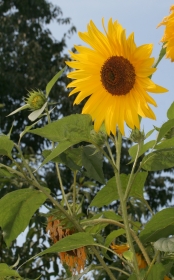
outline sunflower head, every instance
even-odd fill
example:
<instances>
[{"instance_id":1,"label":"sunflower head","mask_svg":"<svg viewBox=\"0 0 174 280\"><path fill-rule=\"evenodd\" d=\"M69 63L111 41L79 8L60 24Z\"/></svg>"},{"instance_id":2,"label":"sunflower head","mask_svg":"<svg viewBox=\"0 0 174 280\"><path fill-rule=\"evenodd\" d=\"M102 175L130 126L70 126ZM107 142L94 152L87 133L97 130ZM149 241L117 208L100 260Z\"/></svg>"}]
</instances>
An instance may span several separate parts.
<instances>
[{"instance_id":1,"label":"sunflower head","mask_svg":"<svg viewBox=\"0 0 174 280\"><path fill-rule=\"evenodd\" d=\"M110 19L108 23L108 28L106 29L103 22L104 33L100 32L91 20L85 33L79 32L80 38L90 46L75 46L77 53L70 52L72 60L65 63L76 70L68 74L68 77L74 79L67 88L73 88L69 95L78 93L74 103L78 104L87 97L89 97L83 108L82 113L91 115L94 122L94 129L98 132L103 122L108 135L112 134L116 135L116 128L118 127L121 133L124 134L124 122L132 129L136 128L140 130L140 125L139 116L155 119L155 116L148 103L156 106L156 102L147 92L160 93L167 91L165 88L157 85L149 78L157 69L153 68L154 58L150 57L153 49L152 44L148 44L137 47L134 41L134 35L133 33L126 39L126 33L122 26L117 22Z\"/></svg>"},{"instance_id":2,"label":"sunflower head","mask_svg":"<svg viewBox=\"0 0 174 280\"><path fill-rule=\"evenodd\" d=\"M86 262L86 251L84 247L83 247L64 252L60 252L59 254L61 262L67 265L70 269L73 274L77 273L76 272L80 273L81 270L83 270ZM69 228L65 221L66 220L62 221L58 220L57 218L53 216L49 216L48 219L48 223L46 229L47 233L48 231L50 236L54 244L60 240L65 237L73 234L76 232L74 228L73 227Z\"/></svg>"},{"instance_id":3,"label":"sunflower head","mask_svg":"<svg viewBox=\"0 0 174 280\"><path fill-rule=\"evenodd\" d=\"M164 43L164 47L166 47L166 58L172 59L171 60L173 63L174 59L174 38L173 34L174 26L174 5L172 5L170 9L171 14L165 17L164 18L161 23L159 23L157 27L164 25L165 27L164 33L162 38L161 41L162 42Z\"/></svg>"},{"instance_id":4,"label":"sunflower head","mask_svg":"<svg viewBox=\"0 0 174 280\"><path fill-rule=\"evenodd\" d=\"M43 92L39 90L37 91L36 91L32 90L34 91L29 91L28 97L27 97L25 101L26 101L26 104L28 104L30 109L33 110L37 110L42 108L42 107L45 103L47 99L46 98Z\"/></svg>"}]
</instances>

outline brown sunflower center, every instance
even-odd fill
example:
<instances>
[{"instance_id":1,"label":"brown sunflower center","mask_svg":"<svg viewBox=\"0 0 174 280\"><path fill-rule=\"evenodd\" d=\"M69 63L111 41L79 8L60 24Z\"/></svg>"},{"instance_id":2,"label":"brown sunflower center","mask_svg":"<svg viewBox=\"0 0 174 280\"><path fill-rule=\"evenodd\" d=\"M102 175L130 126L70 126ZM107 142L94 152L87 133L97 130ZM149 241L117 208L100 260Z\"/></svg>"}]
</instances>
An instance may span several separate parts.
<instances>
[{"instance_id":1,"label":"brown sunflower center","mask_svg":"<svg viewBox=\"0 0 174 280\"><path fill-rule=\"evenodd\" d=\"M100 72L101 76L101 80L102 84L104 87L110 94L115 95L125 95L133 88L135 81L135 70L133 66L129 61L129 60L121 56L111 56L103 65Z\"/></svg>"}]
</instances>

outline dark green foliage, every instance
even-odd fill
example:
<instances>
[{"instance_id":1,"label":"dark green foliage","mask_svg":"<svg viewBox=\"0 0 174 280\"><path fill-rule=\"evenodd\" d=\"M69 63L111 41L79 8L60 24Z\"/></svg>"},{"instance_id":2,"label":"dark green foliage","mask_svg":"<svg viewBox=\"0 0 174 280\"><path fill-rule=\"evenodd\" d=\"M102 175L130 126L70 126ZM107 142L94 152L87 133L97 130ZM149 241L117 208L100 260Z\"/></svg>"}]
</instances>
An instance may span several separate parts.
<instances>
[{"instance_id":1,"label":"dark green foliage","mask_svg":"<svg viewBox=\"0 0 174 280\"><path fill-rule=\"evenodd\" d=\"M65 66L65 62L69 56L61 54L66 46L66 35L56 40L51 33L47 25L53 21L57 21L57 32L60 33L60 25L67 24L67 34L71 35L75 30L75 26L68 27L71 23L70 18L62 18L62 12L60 8L53 5L45 0L28 0L24 2L19 0L7 0L1 1L0 10L0 86L1 90L0 103L6 105L1 110L1 114L0 125L1 129L4 133L8 133L14 119L15 121L13 132L13 138L17 143L19 134L29 122L27 117L28 115L27 109L7 119L5 117L11 112L19 107L22 103L27 95L27 90L36 89L45 90L46 85L57 72ZM68 83L65 75L60 79L58 84L54 86L51 92L51 100L56 102L59 109L54 111L54 118L56 119L61 115L68 115L72 103L65 92L65 85ZM39 148L41 139L37 137L25 137L24 142L26 146L34 148L35 153Z\"/></svg>"}]
</instances>

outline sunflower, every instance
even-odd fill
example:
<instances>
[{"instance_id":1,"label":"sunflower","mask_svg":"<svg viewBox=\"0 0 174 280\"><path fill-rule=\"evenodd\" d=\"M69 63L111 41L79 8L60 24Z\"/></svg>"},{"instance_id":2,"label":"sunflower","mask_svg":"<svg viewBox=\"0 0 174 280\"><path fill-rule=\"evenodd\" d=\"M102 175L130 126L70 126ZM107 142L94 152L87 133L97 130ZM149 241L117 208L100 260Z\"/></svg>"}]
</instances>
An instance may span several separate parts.
<instances>
[{"instance_id":1,"label":"sunflower","mask_svg":"<svg viewBox=\"0 0 174 280\"><path fill-rule=\"evenodd\" d=\"M70 52L71 58L75 61L68 61L65 63L76 70L68 74L68 78L76 79L68 85L68 88L75 87L69 94L79 93L74 102L75 104L79 104L84 99L90 96L83 108L82 113L91 115L94 122L94 129L98 132L104 121L108 136L111 132L115 135L117 125L122 134L124 134L124 121L132 129L136 128L140 129L139 116L155 119L155 115L147 103L153 104L156 107L156 102L146 92L160 93L168 91L167 90L151 81L149 77L157 70L152 67L155 58L150 58L152 51L152 44L148 44L137 47L134 41L134 36L133 32L126 40L126 33L122 26L117 22L110 19L108 23L108 32L104 26L104 20L102 21L105 34L99 31L93 22L94 21L90 21L87 31L83 33L79 32L80 38L92 47L80 46L74 46L78 53L74 53Z\"/></svg>"},{"instance_id":2,"label":"sunflower","mask_svg":"<svg viewBox=\"0 0 174 280\"><path fill-rule=\"evenodd\" d=\"M173 4L170 8L171 14L168 16L164 17L163 21L156 27L158 27L162 25L165 25L165 29L164 34L161 40L161 42L165 42L164 47L166 47L166 58L170 58L173 63L174 59L174 31L173 33L174 27L174 6Z\"/></svg>"},{"instance_id":3,"label":"sunflower","mask_svg":"<svg viewBox=\"0 0 174 280\"><path fill-rule=\"evenodd\" d=\"M86 256L86 252L85 247L81 247L76 249L59 253L60 258L61 262L67 265L70 269L73 274L76 274L76 272L80 273L84 268L86 261L87 257ZM61 221L52 216L51 216L49 217L48 218L48 222L47 226L46 231L49 232L50 237L54 243L58 242L58 241L67 236L71 235L76 232L73 228L69 229L66 225L62 225Z\"/></svg>"}]
</instances>

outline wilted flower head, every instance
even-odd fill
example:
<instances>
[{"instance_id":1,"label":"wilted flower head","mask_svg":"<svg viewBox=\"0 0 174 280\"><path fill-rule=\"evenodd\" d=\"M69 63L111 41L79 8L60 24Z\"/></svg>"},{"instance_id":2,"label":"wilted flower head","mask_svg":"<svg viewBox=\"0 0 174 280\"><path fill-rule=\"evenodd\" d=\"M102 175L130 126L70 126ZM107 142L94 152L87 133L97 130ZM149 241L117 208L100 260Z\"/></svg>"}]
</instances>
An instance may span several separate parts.
<instances>
[{"instance_id":1,"label":"wilted flower head","mask_svg":"<svg viewBox=\"0 0 174 280\"><path fill-rule=\"evenodd\" d=\"M174 5L172 5L170 9L170 15L166 16L163 20L157 27L164 25L165 27L164 34L161 40L164 44L164 47L166 47L166 58L172 59L171 60L173 63L174 59Z\"/></svg>"},{"instance_id":2,"label":"wilted flower head","mask_svg":"<svg viewBox=\"0 0 174 280\"><path fill-rule=\"evenodd\" d=\"M114 244L110 245L110 246L114 252L115 252L119 255L121 255L125 252L129 250L129 248L130 248L128 244L126 243L127 244L118 245ZM147 264L142 255L143 254L137 253L136 254L137 263L139 268L139 269L143 269L147 267Z\"/></svg>"},{"instance_id":3,"label":"wilted flower head","mask_svg":"<svg viewBox=\"0 0 174 280\"><path fill-rule=\"evenodd\" d=\"M80 273L80 271L84 269L85 264L86 260L86 252L84 247L82 247L76 249L64 252L60 252L59 255L62 263L64 263L69 267L73 274L77 273L76 272ZM61 221L57 219L53 216L51 216L48 218L48 222L47 226L46 231L49 232L50 237L54 243L58 242L58 241L67 236L71 235L76 232L75 231L73 228L68 228L64 225L62 225Z\"/></svg>"}]
</instances>

